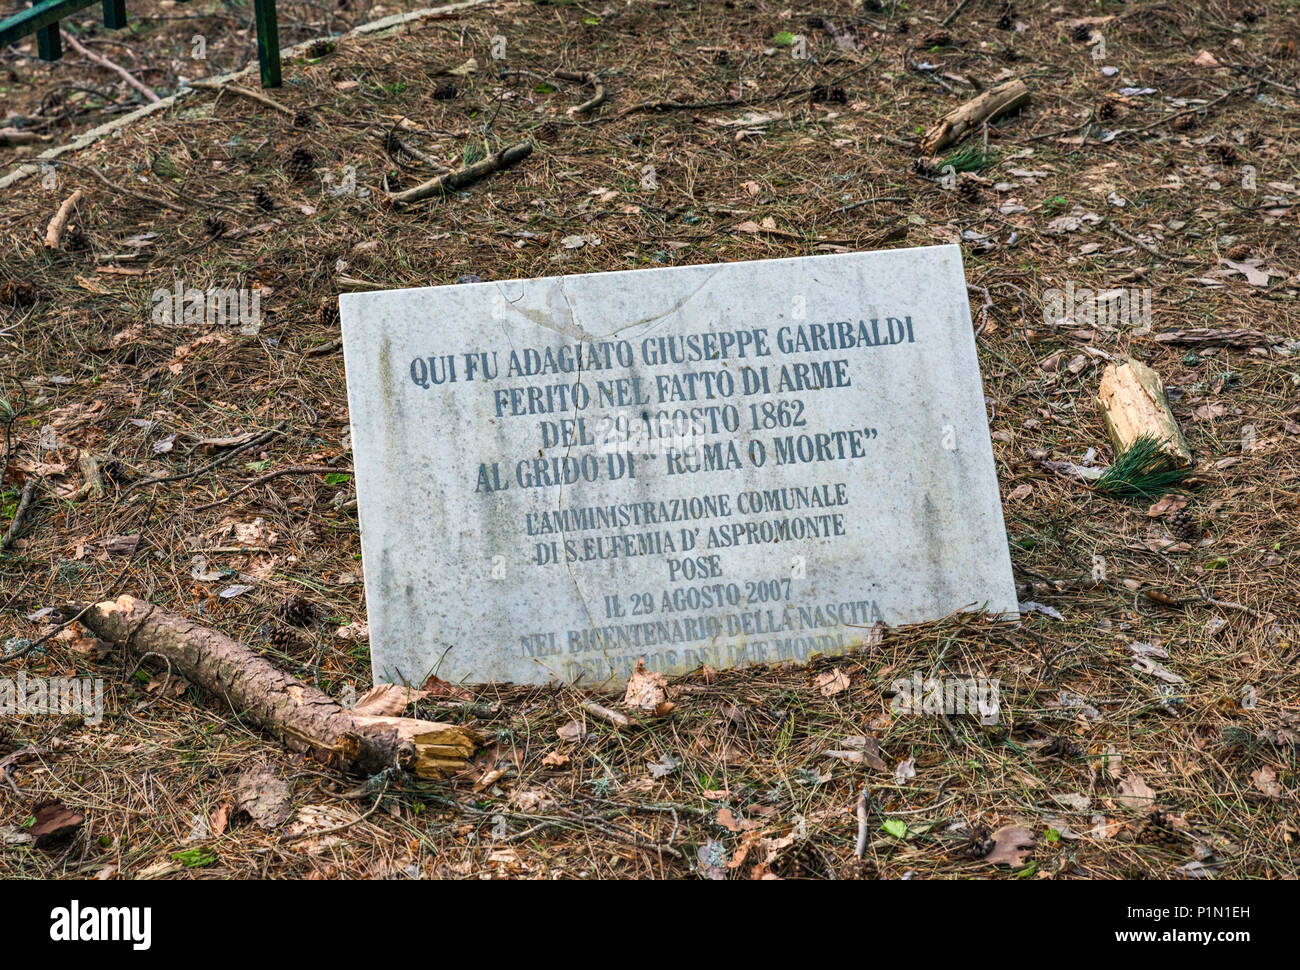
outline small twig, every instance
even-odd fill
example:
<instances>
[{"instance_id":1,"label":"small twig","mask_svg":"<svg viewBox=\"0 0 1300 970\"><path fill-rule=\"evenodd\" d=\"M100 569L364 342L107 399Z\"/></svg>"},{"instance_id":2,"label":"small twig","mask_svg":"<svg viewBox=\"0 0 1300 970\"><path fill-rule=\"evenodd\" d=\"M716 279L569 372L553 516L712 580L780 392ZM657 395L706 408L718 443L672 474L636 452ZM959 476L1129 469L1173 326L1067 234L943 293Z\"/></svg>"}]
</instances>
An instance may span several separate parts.
<instances>
[{"instance_id":1,"label":"small twig","mask_svg":"<svg viewBox=\"0 0 1300 970\"><path fill-rule=\"evenodd\" d=\"M326 343L309 349L302 352L304 356L312 357L329 355L342 347L342 338L336 338Z\"/></svg>"},{"instance_id":2,"label":"small twig","mask_svg":"<svg viewBox=\"0 0 1300 970\"><path fill-rule=\"evenodd\" d=\"M591 86L594 92L593 96L588 100L578 105L567 109L566 114L571 117L575 115L587 113L606 102L606 92L595 72L581 72L555 71L554 76L562 80L582 83Z\"/></svg>"},{"instance_id":3,"label":"small twig","mask_svg":"<svg viewBox=\"0 0 1300 970\"><path fill-rule=\"evenodd\" d=\"M240 454L249 450L267 441L281 430L286 422L281 422L275 427L259 434L215 460L194 471L168 476L143 479L138 479L129 483L124 487L124 491L142 485L167 483L189 479L203 474L225 464Z\"/></svg>"},{"instance_id":4,"label":"small twig","mask_svg":"<svg viewBox=\"0 0 1300 970\"><path fill-rule=\"evenodd\" d=\"M26 483L21 493L18 505L8 530L0 541L0 551L6 551L17 538L22 527L24 519L33 502L33 497L39 480L31 477Z\"/></svg>"},{"instance_id":5,"label":"small twig","mask_svg":"<svg viewBox=\"0 0 1300 970\"><path fill-rule=\"evenodd\" d=\"M1218 599L1212 596L1202 587L1198 585L1197 590L1202 600L1208 604L1223 609L1241 612L1260 620L1272 619L1271 615L1262 613L1238 603Z\"/></svg>"},{"instance_id":6,"label":"small twig","mask_svg":"<svg viewBox=\"0 0 1300 970\"><path fill-rule=\"evenodd\" d=\"M961 0L958 4L941 22L942 26L947 27L960 15L969 2L969 0Z\"/></svg>"},{"instance_id":7,"label":"small twig","mask_svg":"<svg viewBox=\"0 0 1300 970\"><path fill-rule=\"evenodd\" d=\"M859 859L863 858L868 841L869 825L867 813L868 797L868 790L865 783L856 804L856 815L858 822L858 833L854 856Z\"/></svg>"},{"instance_id":8,"label":"small twig","mask_svg":"<svg viewBox=\"0 0 1300 970\"><path fill-rule=\"evenodd\" d=\"M48 749L32 745L27 745L0 759L0 773L17 796L22 798L24 794L13 779L11 772L14 765L28 758L33 758L48 753Z\"/></svg>"},{"instance_id":9,"label":"small twig","mask_svg":"<svg viewBox=\"0 0 1300 970\"><path fill-rule=\"evenodd\" d=\"M62 203L49 223L45 237L44 246L49 249L57 249L59 245L67 223L75 206L84 196L83 190L78 188Z\"/></svg>"},{"instance_id":10,"label":"small twig","mask_svg":"<svg viewBox=\"0 0 1300 970\"><path fill-rule=\"evenodd\" d=\"M34 144L48 140L48 136L43 136L36 132L6 130L0 132L0 147L7 147Z\"/></svg>"},{"instance_id":11,"label":"small twig","mask_svg":"<svg viewBox=\"0 0 1300 970\"><path fill-rule=\"evenodd\" d=\"M47 159L49 164L67 167L75 171L88 172L109 188L121 194L127 195L145 203L166 208L178 212L185 212L184 207L171 202L141 193L115 184L93 167L80 166L62 159Z\"/></svg>"},{"instance_id":12,"label":"small twig","mask_svg":"<svg viewBox=\"0 0 1300 970\"><path fill-rule=\"evenodd\" d=\"M285 114L291 118L296 118L298 112L268 96L254 90L231 83L223 83L205 79L199 79L188 82L188 86L192 88L205 89L219 92L228 92L264 105Z\"/></svg>"},{"instance_id":13,"label":"small twig","mask_svg":"<svg viewBox=\"0 0 1300 970\"><path fill-rule=\"evenodd\" d=\"M63 39L74 50L82 56L100 66L118 73L133 88L139 92L150 102L158 102L162 99L150 88L137 79L123 67L108 59L85 48L76 38L66 31L61 31Z\"/></svg>"},{"instance_id":14,"label":"small twig","mask_svg":"<svg viewBox=\"0 0 1300 970\"><path fill-rule=\"evenodd\" d=\"M339 473L341 469L325 466L291 466L263 474L235 491L221 498L194 508L195 512L205 511L222 504L253 488L266 482L282 476L297 474L326 474Z\"/></svg>"},{"instance_id":15,"label":"small twig","mask_svg":"<svg viewBox=\"0 0 1300 970\"><path fill-rule=\"evenodd\" d=\"M590 699L581 701L581 707L589 713L608 722L621 729L626 729L638 726L638 722L624 714L603 706Z\"/></svg>"},{"instance_id":16,"label":"small twig","mask_svg":"<svg viewBox=\"0 0 1300 970\"><path fill-rule=\"evenodd\" d=\"M1204 111L1247 89L1251 85L1243 85L1238 87L1231 89L1221 96L1203 104L1194 106L1164 115L1156 121L1141 127L1129 129L1125 129L1125 133L1141 133L1170 122L1179 117Z\"/></svg>"},{"instance_id":17,"label":"small twig","mask_svg":"<svg viewBox=\"0 0 1300 970\"><path fill-rule=\"evenodd\" d=\"M388 788L388 778L385 777L383 786L370 809L357 818L323 830L317 831L308 830L294 834L283 834L278 841L281 846L308 837L317 837L336 834L368 819L378 808Z\"/></svg>"},{"instance_id":18,"label":"small twig","mask_svg":"<svg viewBox=\"0 0 1300 970\"><path fill-rule=\"evenodd\" d=\"M400 138L396 134L396 124L393 128L383 133L385 147L391 154L393 149L403 152L430 167L443 172L447 172L451 170L449 166L433 158Z\"/></svg>"},{"instance_id":19,"label":"small twig","mask_svg":"<svg viewBox=\"0 0 1300 970\"><path fill-rule=\"evenodd\" d=\"M512 167L532 153L532 142L523 141L512 145L473 164L437 177L411 189L387 196L394 206L403 206L464 187L492 173Z\"/></svg>"},{"instance_id":20,"label":"small twig","mask_svg":"<svg viewBox=\"0 0 1300 970\"><path fill-rule=\"evenodd\" d=\"M884 202L901 203L909 201L906 197L892 196L882 196L878 197L873 197L843 206L835 210L838 213L851 211L867 205Z\"/></svg>"}]
</instances>

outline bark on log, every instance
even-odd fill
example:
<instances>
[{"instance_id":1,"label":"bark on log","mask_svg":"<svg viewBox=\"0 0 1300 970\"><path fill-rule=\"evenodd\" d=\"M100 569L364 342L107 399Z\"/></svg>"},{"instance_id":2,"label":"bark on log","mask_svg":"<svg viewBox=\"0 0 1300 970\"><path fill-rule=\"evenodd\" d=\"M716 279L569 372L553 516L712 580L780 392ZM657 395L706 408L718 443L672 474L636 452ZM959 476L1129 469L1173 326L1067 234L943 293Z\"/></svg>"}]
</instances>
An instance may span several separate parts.
<instances>
[{"instance_id":1,"label":"bark on log","mask_svg":"<svg viewBox=\"0 0 1300 970\"><path fill-rule=\"evenodd\" d=\"M308 753L332 766L367 775L395 766L423 777L440 777L464 767L482 739L475 730L459 725L409 718L354 715L317 688L301 682L234 639L134 597L125 595L87 607L79 621L98 636L141 655L151 653L166 659L177 672L229 704L239 715L270 733L292 749Z\"/></svg>"},{"instance_id":2,"label":"bark on log","mask_svg":"<svg viewBox=\"0 0 1300 970\"><path fill-rule=\"evenodd\" d=\"M932 155L959 141L986 121L992 121L1027 104L1030 99L1030 91L1020 79L1012 79L985 91L964 104L950 111L925 133L922 144L923 154Z\"/></svg>"},{"instance_id":3,"label":"bark on log","mask_svg":"<svg viewBox=\"0 0 1300 970\"><path fill-rule=\"evenodd\" d=\"M1098 401L1117 456L1128 450L1139 437L1146 435L1160 440L1171 467L1186 468L1192 465L1190 449L1169 407L1161 378L1154 370L1138 361L1130 361L1124 364L1108 364L1101 378Z\"/></svg>"}]
</instances>

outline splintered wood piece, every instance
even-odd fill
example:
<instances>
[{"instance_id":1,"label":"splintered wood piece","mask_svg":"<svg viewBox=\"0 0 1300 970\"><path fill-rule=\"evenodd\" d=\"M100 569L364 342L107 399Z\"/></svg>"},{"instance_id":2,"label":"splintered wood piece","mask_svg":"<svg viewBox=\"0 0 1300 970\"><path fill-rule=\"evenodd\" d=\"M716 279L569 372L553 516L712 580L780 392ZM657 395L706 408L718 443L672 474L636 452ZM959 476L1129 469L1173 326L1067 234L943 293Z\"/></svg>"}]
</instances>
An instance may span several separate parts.
<instances>
[{"instance_id":1,"label":"splintered wood piece","mask_svg":"<svg viewBox=\"0 0 1300 970\"><path fill-rule=\"evenodd\" d=\"M150 654L166 660L177 673L228 703L229 707L295 750L304 751L335 767L370 775L392 766L426 777L437 777L463 768L482 738L473 729L460 725L407 718L354 715L320 690L295 678L234 639L134 597L125 595L87 607L79 621L97 635L141 655Z\"/></svg>"},{"instance_id":2,"label":"splintered wood piece","mask_svg":"<svg viewBox=\"0 0 1300 970\"><path fill-rule=\"evenodd\" d=\"M987 121L992 121L1027 104L1030 99L1030 91L1022 80L1012 79L987 90L941 117L938 122L927 131L923 139L922 148L924 154L933 155L958 141Z\"/></svg>"},{"instance_id":3,"label":"splintered wood piece","mask_svg":"<svg viewBox=\"0 0 1300 970\"><path fill-rule=\"evenodd\" d=\"M1144 435L1162 441L1162 451L1168 458L1170 467L1186 468L1192 465L1190 449L1169 407L1162 380L1154 370L1137 360L1124 363L1108 365L1101 378L1098 401L1117 456L1121 455Z\"/></svg>"}]
</instances>

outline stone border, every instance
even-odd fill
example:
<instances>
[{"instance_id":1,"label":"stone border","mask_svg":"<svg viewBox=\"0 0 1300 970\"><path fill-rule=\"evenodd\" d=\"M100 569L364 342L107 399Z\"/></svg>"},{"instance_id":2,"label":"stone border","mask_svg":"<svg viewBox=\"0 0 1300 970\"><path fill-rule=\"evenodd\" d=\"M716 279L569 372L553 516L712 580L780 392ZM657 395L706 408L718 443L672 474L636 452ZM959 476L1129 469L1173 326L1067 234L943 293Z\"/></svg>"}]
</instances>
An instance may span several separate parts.
<instances>
[{"instance_id":1,"label":"stone border","mask_svg":"<svg viewBox=\"0 0 1300 970\"><path fill-rule=\"evenodd\" d=\"M27 177L39 173L41 162L80 150L101 140L116 131L140 119L170 107L189 95L196 93L196 89L183 85L178 91L156 102L148 104L77 136L71 142L47 149L0 178L0 189L6 188ZM333 39L337 41L383 32L408 23L455 11L490 5L501 0L464 0L460 2L396 14L363 24ZM234 81L256 72L257 64L256 60L236 71L201 79L210 82ZM313 38L281 50L281 60L305 50L319 38Z\"/></svg>"}]
</instances>

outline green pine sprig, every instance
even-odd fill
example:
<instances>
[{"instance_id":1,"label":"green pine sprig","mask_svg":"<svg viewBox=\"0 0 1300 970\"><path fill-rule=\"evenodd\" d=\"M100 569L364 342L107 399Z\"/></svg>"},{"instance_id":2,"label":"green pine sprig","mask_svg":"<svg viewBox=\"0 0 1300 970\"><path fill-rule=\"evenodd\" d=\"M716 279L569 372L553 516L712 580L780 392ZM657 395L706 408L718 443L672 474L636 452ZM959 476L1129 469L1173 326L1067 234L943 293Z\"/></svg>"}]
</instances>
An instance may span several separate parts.
<instances>
[{"instance_id":1,"label":"green pine sprig","mask_svg":"<svg viewBox=\"0 0 1300 970\"><path fill-rule=\"evenodd\" d=\"M1116 498L1154 500L1174 489L1190 474L1190 469L1174 466L1164 448L1165 441L1152 435L1142 435L1133 442L1094 483L1093 487L1096 491Z\"/></svg>"}]
</instances>

